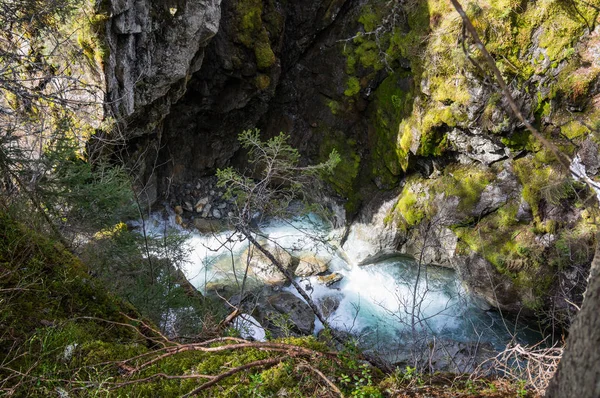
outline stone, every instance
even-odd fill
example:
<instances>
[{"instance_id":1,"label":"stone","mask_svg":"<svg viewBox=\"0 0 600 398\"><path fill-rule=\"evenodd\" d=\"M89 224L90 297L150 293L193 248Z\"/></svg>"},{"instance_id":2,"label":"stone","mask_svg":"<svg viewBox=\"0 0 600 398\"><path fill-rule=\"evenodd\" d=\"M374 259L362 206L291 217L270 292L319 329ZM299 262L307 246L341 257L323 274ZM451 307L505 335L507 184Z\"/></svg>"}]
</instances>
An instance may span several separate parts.
<instances>
[{"instance_id":1,"label":"stone","mask_svg":"<svg viewBox=\"0 0 600 398\"><path fill-rule=\"evenodd\" d=\"M185 203L184 201L183 209L189 212L193 212L193 208L190 202L186 201Z\"/></svg>"},{"instance_id":2,"label":"stone","mask_svg":"<svg viewBox=\"0 0 600 398\"><path fill-rule=\"evenodd\" d=\"M221 203L217 206L218 208L219 209L225 209L227 207L227 203L223 202L225 203Z\"/></svg>"},{"instance_id":3,"label":"stone","mask_svg":"<svg viewBox=\"0 0 600 398\"><path fill-rule=\"evenodd\" d=\"M174 212L175 210L175 214L180 215L183 213L183 209L182 206L178 206L180 205L176 206L175 205Z\"/></svg>"},{"instance_id":4,"label":"stone","mask_svg":"<svg viewBox=\"0 0 600 398\"><path fill-rule=\"evenodd\" d=\"M206 283L205 290L207 294L213 293L217 293L222 296L229 297L233 296L238 291L237 287L236 287L229 283L221 281L211 282Z\"/></svg>"},{"instance_id":5,"label":"stone","mask_svg":"<svg viewBox=\"0 0 600 398\"><path fill-rule=\"evenodd\" d=\"M549 233L544 234L544 235L535 237L535 242L547 248L552 246L556 239L556 235Z\"/></svg>"},{"instance_id":6,"label":"stone","mask_svg":"<svg viewBox=\"0 0 600 398\"><path fill-rule=\"evenodd\" d=\"M516 217L519 222L529 222L533 220L533 216L531 208L529 204L525 199L521 198L521 199L518 210L517 211Z\"/></svg>"},{"instance_id":7,"label":"stone","mask_svg":"<svg viewBox=\"0 0 600 398\"><path fill-rule=\"evenodd\" d=\"M305 277L319 274L324 272L328 270L328 265L326 261L311 254L307 254L299 257L299 263L295 271L295 275L301 277Z\"/></svg>"},{"instance_id":8,"label":"stone","mask_svg":"<svg viewBox=\"0 0 600 398\"><path fill-rule=\"evenodd\" d=\"M480 217L496 210L507 203L510 199L517 198L520 196L521 187L516 176L515 176L509 163L505 162L503 171L499 172L494 182L485 187L475 208L472 210L471 215L475 217Z\"/></svg>"},{"instance_id":9,"label":"stone","mask_svg":"<svg viewBox=\"0 0 600 398\"><path fill-rule=\"evenodd\" d=\"M441 226L427 230L427 244L423 249L423 235L417 230L410 234L408 239L401 249L402 253L406 254L413 259L419 259L424 264L431 264L445 267L452 268L458 242L458 238L454 232L449 227Z\"/></svg>"},{"instance_id":10,"label":"stone","mask_svg":"<svg viewBox=\"0 0 600 398\"><path fill-rule=\"evenodd\" d=\"M204 197L197 201L195 205L195 210L197 213L201 213L206 205L209 203L209 199L208 197Z\"/></svg>"},{"instance_id":11,"label":"stone","mask_svg":"<svg viewBox=\"0 0 600 398\"><path fill-rule=\"evenodd\" d=\"M212 212L212 216L216 219L220 219L222 217L221 213L219 209L214 209Z\"/></svg>"},{"instance_id":12,"label":"stone","mask_svg":"<svg viewBox=\"0 0 600 398\"><path fill-rule=\"evenodd\" d=\"M282 292L271 296L266 300L270 305L280 313L288 316L293 325L302 334L308 335L312 333L314 329L315 315L309 306L303 300L288 292Z\"/></svg>"},{"instance_id":13,"label":"stone","mask_svg":"<svg viewBox=\"0 0 600 398\"><path fill-rule=\"evenodd\" d=\"M460 152L463 156L480 162L486 165L493 163L507 157L507 153L502 146L496 143L489 138L481 135L473 135L455 128L455 129L448 133L448 139L456 151Z\"/></svg>"},{"instance_id":14,"label":"stone","mask_svg":"<svg viewBox=\"0 0 600 398\"><path fill-rule=\"evenodd\" d=\"M475 371L479 364L483 364L482 371L489 367L489 363L484 363L495 356L497 353L491 343L469 342L463 342L446 339L440 339L427 344L428 349L425 354L428 358L429 363L435 371L443 372L464 373L471 373Z\"/></svg>"},{"instance_id":15,"label":"stone","mask_svg":"<svg viewBox=\"0 0 600 398\"><path fill-rule=\"evenodd\" d=\"M251 313L261 325L263 327L269 330L274 337L283 337L303 335L311 335L314 329L315 316L310 307L301 299L289 292L281 292L273 294L270 292L263 292L257 299Z\"/></svg>"},{"instance_id":16,"label":"stone","mask_svg":"<svg viewBox=\"0 0 600 398\"><path fill-rule=\"evenodd\" d=\"M212 207L210 203L205 205L202 212L202 216L203 218L207 218L209 215Z\"/></svg>"},{"instance_id":17,"label":"stone","mask_svg":"<svg viewBox=\"0 0 600 398\"><path fill-rule=\"evenodd\" d=\"M217 233L225 231L227 228L226 224L219 220L214 220L202 218L194 218L193 222L193 226L201 233L205 234L212 233Z\"/></svg>"},{"instance_id":18,"label":"stone","mask_svg":"<svg viewBox=\"0 0 600 398\"><path fill-rule=\"evenodd\" d=\"M204 48L212 37L218 32L221 15L220 0L204 0L188 3L177 14L177 23L173 23L169 18L164 18L164 5L148 0L128 0L119 1L120 5L111 4L113 17L106 24L106 43L111 56L105 64L106 88L111 113L120 119L128 117L136 121L128 126L130 133L137 135L143 134L157 125L169 114L169 109L185 92L186 77L197 71L203 58Z\"/></svg>"},{"instance_id":19,"label":"stone","mask_svg":"<svg viewBox=\"0 0 600 398\"><path fill-rule=\"evenodd\" d=\"M596 175L600 169L600 157L598 145L593 141L591 137L587 137L583 142L578 152L582 164L584 165L588 175Z\"/></svg>"},{"instance_id":20,"label":"stone","mask_svg":"<svg viewBox=\"0 0 600 398\"><path fill-rule=\"evenodd\" d=\"M267 285L276 286L282 286L288 283L288 279L261 251L252 246L244 252L241 257L242 262L246 262L250 253L250 257L248 265L253 275ZM279 247L271 245L266 245L265 249L270 252L283 267L293 273L294 262L292 256L284 250Z\"/></svg>"},{"instance_id":21,"label":"stone","mask_svg":"<svg viewBox=\"0 0 600 398\"><path fill-rule=\"evenodd\" d=\"M339 294L329 295L318 299L315 304L320 308L321 312L325 318L328 318L338 309L344 294L338 293Z\"/></svg>"},{"instance_id":22,"label":"stone","mask_svg":"<svg viewBox=\"0 0 600 398\"><path fill-rule=\"evenodd\" d=\"M457 272L469 291L483 300L493 307L504 311L516 313L522 310L522 304L519 300L519 295L514 285L508 276L499 273L493 265L480 255L476 253L471 253L470 255L456 260L455 263ZM524 310L523 315L532 315L526 314Z\"/></svg>"},{"instance_id":23,"label":"stone","mask_svg":"<svg viewBox=\"0 0 600 398\"><path fill-rule=\"evenodd\" d=\"M176 214L175 219L176 224L181 225L183 224L183 220L181 216L182 215Z\"/></svg>"},{"instance_id":24,"label":"stone","mask_svg":"<svg viewBox=\"0 0 600 398\"><path fill-rule=\"evenodd\" d=\"M341 254L347 258L349 263L357 265L361 265L368 264L371 260L379 258L383 253L387 256L394 253L405 236L403 230L399 229L397 223L391 222L386 224L385 220L393 209L397 202L398 192L393 191L388 193L380 193L372 197L372 199L363 206L354 223L341 235L346 235L346 239L342 243L342 249Z\"/></svg>"},{"instance_id":25,"label":"stone","mask_svg":"<svg viewBox=\"0 0 600 398\"><path fill-rule=\"evenodd\" d=\"M330 286L342 280L344 276L338 273L331 273L331 274L323 276L318 276L317 278L317 282L324 285L329 287Z\"/></svg>"}]
</instances>

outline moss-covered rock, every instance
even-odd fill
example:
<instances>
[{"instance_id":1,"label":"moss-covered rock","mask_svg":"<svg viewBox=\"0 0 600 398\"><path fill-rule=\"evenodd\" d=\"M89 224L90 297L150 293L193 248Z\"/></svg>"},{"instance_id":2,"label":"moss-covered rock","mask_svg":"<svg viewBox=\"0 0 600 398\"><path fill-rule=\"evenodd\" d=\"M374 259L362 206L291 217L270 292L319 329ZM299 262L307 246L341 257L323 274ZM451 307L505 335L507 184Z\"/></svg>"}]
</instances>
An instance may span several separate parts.
<instances>
[{"instance_id":1,"label":"moss-covered rock","mask_svg":"<svg viewBox=\"0 0 600 398\"><path fill-rule=\"evenodd\" d=\"M234 22L234 26L238 29L236 39L246 47L253 50L257 66L261 70L265 70L271 67L276 63L277 59L271 46L268 28L275 30L283 28L278 24L279 18L276 17L277 13L268 13L266 17L267 21L263 20L263 0L245 0L237 3L235 7L236 20ZM279 31L272 33L279 34Z\"/></svg>"}]
</instances>

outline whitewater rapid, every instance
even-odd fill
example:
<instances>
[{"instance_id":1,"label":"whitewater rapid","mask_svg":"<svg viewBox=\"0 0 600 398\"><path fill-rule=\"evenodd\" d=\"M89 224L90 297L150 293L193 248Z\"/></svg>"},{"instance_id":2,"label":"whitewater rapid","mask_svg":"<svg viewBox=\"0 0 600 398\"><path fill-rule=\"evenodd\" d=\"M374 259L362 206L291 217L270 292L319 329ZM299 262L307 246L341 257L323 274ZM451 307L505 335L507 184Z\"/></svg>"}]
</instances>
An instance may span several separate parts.
<instances>
[{"instance_id":1,"label":"whitewater rapid","mask_svg":"<svg viewBox=\"0 0 600 398\"><path fill-rule=\"evenodd\" d=\"M497 312L482 310L463 287L453 270L432 266L419 266L412 259L398 256L375 264L360 266L348 264L346 255L332 244L329 226L313 215L289 221L272 221L261 226L265 240L277 243L294 255L308 253L328 260L330 271L341 274L343 279L330 287L317 283L316 276L297 279L316 303L327 301L338 303L337 308L326 315L328 323L337 330L350 333L364 346L380 353L408 342L415 332L437 338L465 342L488 342L499 350L514 337L526 339L525 327L504 320ZM243 237L230 231L204 235L188 232L187 246L188 252L184 272L191 283L204 294L216 286L242 287L245 268L240 258L249 243ZM246 314L237 321L237 326L245 337L252 337L259 340L265 338L265 332L254 318ZM160 232L164 222L157 218L148 222L148 229ZM246 291L261 284L249 274L245 283ZM293 286L281 288L302 298ZM316 321L315 333L322 329L322 325ZM168 222L171 226L175 225L172 219ZM362 242L351 242L358 246Z\"/></svg>"}]
</instances>

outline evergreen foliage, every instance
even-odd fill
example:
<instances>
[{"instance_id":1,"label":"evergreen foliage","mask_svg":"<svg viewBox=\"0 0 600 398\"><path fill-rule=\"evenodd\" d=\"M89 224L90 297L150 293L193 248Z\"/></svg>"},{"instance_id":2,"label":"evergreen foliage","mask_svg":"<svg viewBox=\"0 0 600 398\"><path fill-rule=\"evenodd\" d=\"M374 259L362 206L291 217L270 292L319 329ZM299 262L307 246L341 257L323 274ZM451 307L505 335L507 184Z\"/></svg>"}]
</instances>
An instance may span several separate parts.
<instances>
[{"instance_id":1,"label":"evergreen foliage","mask_svg":"<svg viewBox=\"0 0 600 398\"><path fill-rule=\"evenodd\" d=\"M298 199L307 201L317 195L319 178L323 174L330 173L340 162L340 157L336 150L332 150L327 161L320 164L309 166L301 166L299 152L288 144L289 135L282 133L263 142L260 138L260 133L258 129L243 131L238 138L242 147L248 151L249 164L254 168L243 175L232 168L217 170L218 186L226 188L226 195L231 198L235 198L239 210L237 216L236 224L248 227L257 212L262 216L273 217L285 217L288 213L291 202Z\"/></svg>"}]
</instances>

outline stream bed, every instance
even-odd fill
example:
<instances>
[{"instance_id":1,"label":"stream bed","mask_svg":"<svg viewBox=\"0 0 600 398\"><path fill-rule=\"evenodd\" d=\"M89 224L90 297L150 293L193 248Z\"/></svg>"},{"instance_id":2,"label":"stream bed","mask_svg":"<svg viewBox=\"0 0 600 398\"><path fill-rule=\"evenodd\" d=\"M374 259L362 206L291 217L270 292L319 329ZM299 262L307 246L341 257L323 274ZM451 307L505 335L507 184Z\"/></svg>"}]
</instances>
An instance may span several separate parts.
<instances>
[{"instance_id":1,"label":"stream bed","mask_svg":"<svg viewBox=\"0 0 600 398\"><path fill-rule=\"evenodd\" d=\"M423 335L430 346L432 341L462 343L470 345L483 345L494 350L501 350L513 339L522 344L539 342L540 336L525 325L504 319L499 312L486 309L465 290L455 272L451 269L434 266L420 266L413 260L403 256L393 257L370 265L356 266L341 250L330 243L331 231L326 224L313 215L289 221L271 221L260 226L263 233L262 241L269 245L279 245L295 256L311 255L327 262L329 273L339 274L343 279L329 286L319 283L318 276L298 277L298 281L316 303L320 305L329 324L338 331L350 333L362 348L382 356L392 363L397 362L407 355L402 349L418 337ZM251 272L246 273L243 258L249 243L239 235L226 231L212 234L188 233L189 256L184 272L191 283L205 295L208 291L239 291L243 285L244 291L261 289L263 285ZM260 340L265 338L265 331L251 315L245 313L236 323L243 336ZM275 287L273 293L287 291L301 298L293 286ZM150 224L150 229L165 231L156 218ZM313 333L318 333L323 327L317 319ZM358 246L362 242L350 242Z\"/></svg>"}]
</instances>

